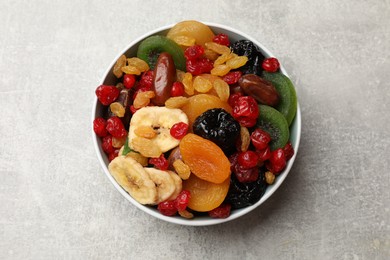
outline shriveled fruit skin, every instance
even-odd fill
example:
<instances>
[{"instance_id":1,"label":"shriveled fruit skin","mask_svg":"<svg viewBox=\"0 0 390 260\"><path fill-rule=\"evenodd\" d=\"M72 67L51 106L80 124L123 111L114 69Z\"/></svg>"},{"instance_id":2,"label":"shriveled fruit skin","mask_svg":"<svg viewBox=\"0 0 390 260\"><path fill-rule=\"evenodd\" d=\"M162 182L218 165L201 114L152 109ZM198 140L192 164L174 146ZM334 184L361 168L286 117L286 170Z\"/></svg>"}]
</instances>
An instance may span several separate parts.
<instances>
[{"instance_id":1,"label":"shriveled fruit skin","mask_svg":"<svg viewBox=\"0 0 390 260\"><path fill-rule=\"evenodd\" d=\"M199 116L206 111L210 109L217 108L222 108L231 114L232 113L232 109L228 103L220 100L219 98L213 95L207 94L199 94L189 98L189 102L184 106L181 108L183 112L187 115L189 122L189 129L192 129L193 124L197 117Z\"/></svg>"},{"instance_id":2,"label":"shriveled fruit skin","mask_svg":"<svg viewBox=\"0 0 390 260\"><path fill-rule=\"evenodd\" d=\"M212 183L221 183L225 181L229 177L231 172L230 167L230 163L228 159L225 155L221 148L214 143L197 135L189 133L181 141L179 145L181 154L184 162L186 164L190 167L192 173L196 175L197 177Z\"/></svg>"},{"instance_id":3,"label":"shriveled fruit skin","mask_svg":"<svg viewBox=\"0 0 390 260\"><path fill-rule=\"evenodd\" d=\"M190 37L195 39L195 43L199 45L203 45L207 42L211 42L215 35L214 34L208 26L200 22L192 20L187 20L189 21L183 21L178 23L170 29L167 35L167 37L171 39L175 39L175 37L182 36Z\"/></svg>"},{"instance_id":4,"label":"shriveled fruit skin","mask_svg":"<svg viewBox=\"0 0 390 260\"><path fill-rule=\"evenodd\" d=\"M225 198L228 192L230 183L230 178L226 179L223 183L217 184L206 181L199 178L192 173L188 180L183 181L183 189L190 191L191 197L189 201L188 208L200 212L206 212L214 209L221 205Z\"/></svg>"}]
</instances>

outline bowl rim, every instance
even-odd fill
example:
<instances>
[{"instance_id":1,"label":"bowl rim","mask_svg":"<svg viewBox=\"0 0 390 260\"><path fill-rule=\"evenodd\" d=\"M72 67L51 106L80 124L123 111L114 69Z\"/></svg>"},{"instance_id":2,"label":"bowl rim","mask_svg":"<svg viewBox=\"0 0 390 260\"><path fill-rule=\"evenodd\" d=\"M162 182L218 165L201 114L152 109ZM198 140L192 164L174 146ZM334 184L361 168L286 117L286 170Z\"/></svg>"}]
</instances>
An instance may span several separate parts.
<instances>
[{"instance_id":1,"label":"bowl rim","mask_svg":"<svg viewBox=\"0 0 390 260\"><path fill-rule=\"evenodd\" d=\"M130 202L139 209L158 219L163 220L170 223L188 226L206 226L225 223L238 218L252 211L263 203L272 195L273 195L284 181L289 173L294 163L299 147L301 135L301 112L298 98L297 103L297 111L293 123L296 124L296 133L297 133L294 146L294 155L288 162L286 167L280 175L276 179L277 181L273 184L268 186L266 191L259 201L252 205L244 208L238 209L232 214L229 217L220 219L215 218L199 219L187 219L180 217L172 217L163 215L153 208L139 203L135 200L120 186L109 172L105 160L102 155L101 149L99 146L98 136L94 132L93 127L91 127L92 137L96 154L105 174L116 189L118 191ZM110 64L104 73L98 85L104 84L105 79L120 56L143 39L171 28L177 23L166 25L150 31L142 35L129 43L115 58ZM200 21L208 26L232 32L245 38L251 41L260 48L266 57L274 57L272 53L261 43L247 34L229 26L211 22L206 22ZM92 109L91 126L96 117L98 100L95 94ZM289 76L282 64L280 70L284 75Z\"/></svg>"}]
</instances>

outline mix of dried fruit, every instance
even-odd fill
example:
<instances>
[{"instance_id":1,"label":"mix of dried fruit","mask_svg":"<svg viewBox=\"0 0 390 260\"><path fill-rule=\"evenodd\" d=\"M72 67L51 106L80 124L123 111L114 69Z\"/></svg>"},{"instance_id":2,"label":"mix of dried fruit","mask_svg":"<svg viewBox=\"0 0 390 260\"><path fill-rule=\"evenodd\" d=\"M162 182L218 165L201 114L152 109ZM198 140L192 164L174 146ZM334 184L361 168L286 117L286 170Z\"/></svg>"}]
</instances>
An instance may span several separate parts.
<instances>
[{"instance_id":1,"label":"mix of dried fruit","mask_svg":"<svg viewBox=\"0 0 390 260\"><path fill-rule=\"evenodd\" d=\"M159 35L148 37L140 43L136 57L121 56L113 68L113 73L118 79L117 85L101 85L95 90L98 100L106 110L105 117L97 117L93 123L93 129L102 142L102 148L109 160L109 171L118 183L139 203L156 207L165 216L179 215L187 219L206 212L212 218L227 218L232 210L252 205L258 201L264 193L267 186L272 184L285 167L287 162L295 153L290 141L289 127L293 120L297 109L297 101L294 87L289 79L279 71L279 61L275 58L265 58L258 47L252 41L240 40L232 43L228 35L214 33L208 26L196 21L184 21L175 25L166 36Z\"/></svg>"}]
</instances>

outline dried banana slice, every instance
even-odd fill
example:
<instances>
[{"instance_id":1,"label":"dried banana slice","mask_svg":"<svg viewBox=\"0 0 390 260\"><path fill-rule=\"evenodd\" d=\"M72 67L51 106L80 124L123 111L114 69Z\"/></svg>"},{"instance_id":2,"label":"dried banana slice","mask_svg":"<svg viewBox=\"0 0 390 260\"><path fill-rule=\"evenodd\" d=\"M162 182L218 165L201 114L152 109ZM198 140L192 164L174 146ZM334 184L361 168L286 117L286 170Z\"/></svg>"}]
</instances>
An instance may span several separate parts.
<instances>
[{"instance_id":1,"label":"dried banana slice","mask_svg":"<svg viewBox=\"0 0 390 260\"><path fill-rule=\"evenodd\" d=\"M182 190L182 180L179 176L179 175L172 171L168 171L174 181L175 185L175 190L172 195L168 198L168 200L172 200L176 198Z\"/></svg>"},{"instance_id":2,"label":"dried banana slice","mask_svg":"<svg viewBox=\"0 0 390 260\"><path fill-rule=\"evenodd\" d=\"M125 190L138 202L142 204L156 204L158 198L158 194L157 189L155 184L149 176L148 172L144 168L142 165L132 158L127 156L119 156L110 162L108 167L109 171L114 178L118 183Z\"/></svg>"},{"instance_id":3,"label":"dried banana slice","mask_svg":"<svg viewBox=\"0 0 390 260\"><path fill-rule=\"evenodd\" d=\"M175 182L171 176L168 171L164 171L153 168L144 168L147 173L148 173L151 180L155 183L157 191L157 199L156 204L157 204L166 200L171 197L174 192L175 192L176 188Z\"/></svg>"}]
</instances>

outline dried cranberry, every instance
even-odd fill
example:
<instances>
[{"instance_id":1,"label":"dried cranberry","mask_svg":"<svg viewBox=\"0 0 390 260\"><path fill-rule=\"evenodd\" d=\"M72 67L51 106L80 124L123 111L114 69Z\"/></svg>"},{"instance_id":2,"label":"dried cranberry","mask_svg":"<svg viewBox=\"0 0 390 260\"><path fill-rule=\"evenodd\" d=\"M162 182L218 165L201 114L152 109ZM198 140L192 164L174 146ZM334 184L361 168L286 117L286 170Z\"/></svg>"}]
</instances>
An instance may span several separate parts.
<instances>
[{"instance_id":1,"label":"dried cranberry","mask_svg":"<svg viewBox=\"0 0 390 260\"><path fill-rule=\"evenodd\" d=\"M113 153L115 149L112 145L112 136L110 135L106 136L102 139L102 148L104 152L108 154Z\"/></svg>"},{"instance_id":2,"label":"dried cranberry","mask_svg":"<svg viewBox=\"0 0 390 260\"><path fill-rule=\"evenodd\" d=\"M213 42L223 45L228 46L230 46L230 41L228 35L221 33L219 34L215 36L214 35Z\"/></svg>"},{"instance_id":3,"label":"dried cranberry","mask_svg":"<svg viewBox=\"0 0 390 260\"><path fill-rule=\"evenodd\" d=\"M233 84L237 83L241 76L242 76L242 72L240 71L232 71L228 73L221 78L226 82L226 83L230 85Z\"/></svg>"},{"instance_id":4,"label":"dried cranberry","mask_svg":"<svg viewBox=\"0 0 390 260\"><path fill-rule=\"evenodd\" d=\"M130 111L133 115L138 109L136 109L132 104L130 107Z\"/></svg>"},{"instance_id":5,"label":"dried cranberry","mask_svg":"<svg viewBox=\"0 0 390 260\"><path fill-rule=\"evenodd\" d=\"M244 183L256 181L259 175L258 168L258 167L249 168L249 169L244 167L239 164L236 164L233 171L238 181Z\"/></svg>"},{"instance_id":6,"label":"dried cranberry","mask_svg":"<svg viewBox=\"0 0 390 260\"><path fill-rule=\"evenodd\" d=\"M188 72L195 76L203 73L208 73L212 70L214 66L212 61L206 58L199 58L195 60L187 60L186 63L186 68Z\"/></svg>"},{"instance_id":7,"label":"dried cranberry","mask_svg":"<svg viewBox=\"0 0 390 260\"><path fill-rule=\"evenodd\" d=\"M190 192L187 190L182 190L179 194L174 201L175 202L175 206L177 210L181 211L185 210L189 202L191 195L190 197Z\"/></svg>"},{"instance_id":8,"label":"dried cranberry","mask_svg":"<svg viewBox=\"0 0 390 260\"><path fill-rule=\"evenodd\" d=\"M239 97L233 108L233 117L236 118L243 117L247 117L252 119L256 119L259 115L259 109L257 103L255 99L249 96L243 96Z\"/></svg>"},{"instance_id":9,"label":"dried cranberry","mask_svg":"<svg viewBox=\"0 0 390 260\"><path fill-rule=\"evenodd\" d=\"M100 117L96 118L95 118L93 122L93 129L97 136L98 135L99 137L103 137L107 136L108 133L106 129L106 125L107 123L105 119Z\"/></svg>"},{"instance_id":10,"label":"dried cranberry","mask_svg":"<svg viewBox=\"0 0 390 260\"><path fill-rule=\"evenodd\" d=\"M271 151L269 146L266 147L266 148L262 150L258 150L257 153L259 160L259 162L263 162L267 160L271 157Z\"/></svg>"},{"instance_id":11,"label":"dried cranberry","mask_svg":"<svg viewBox=\"0 0 390 260\"><path fill-rule=\"evenodd\" d=\"M237 100L238 102L239 97L242 97L243 95L242 93L238 92L239 93L235 93L231 95L230 96L228 100L229 105L232 107L236 106Z\"/></svg>"},{"instance_id":12,"label":"dried cranberry","mask_svg":"<svg viewBox=\"0 0 390 260\"><path fill-rule=\"evenodd\" d=\"M190 47L189 47L185 50L184 55L187 60L194 60L200 57L204 54L204 48L202 46L198 45L194 45Z\"/></svg>"},{"instance_id":13,"label":"dried cranberry","mask_svg":"<svg viewBox=\"0 0 390 260\"><path fill-rule=\"evenodd\" d=\"M271 171L272 173L277 174L279 173L285 168L286 164L286 158L284 152L282 148L280 148L273 151L272 150L271 156L267 162L266 161L266 165L267 169Z\"/></svg>"},{"instance_id":14,"label":"dried cranberry","mask_svg":"<svg viewBox=\"0 0 390 260\"><path fill-rule=\"evenodd\" d=\"M154 71L152 70L148 70L142 74L141 78L137 87L137 89L144 88L148 90L152 90L151 89L153 85L153 81Z\"/></svg>"},{"instance_id":15,"label":"dried cranberry","mask_svg":"<svg viewBox=\"0 0 390 260\"><path fill-rule=\"evenodd\" d=\"M283 149L286 159L286 161L290 160L294 154L294 149L291 143L292 142L288 142L284 147Z\"/></svg>"},{"instance_id":16,"label":"dried cranberry","mask_svg":"<svg viewBox=\"0 0 390 260\"><path fill-rule=\"evenodd\" d=\"M176 139L182 139L187 133L189 125L183 122L180 122L173 125L170 130L170 135Z\"/></svg>"},{"instance_id":17,"label":"dried cranberry","mask_svg":"<svg viewBox=\"0 0 390 260\"><path fill-rule=\"evenodd\" d=\"M108 158L110 162L111 161L117 157L119 153L120 149L115 149L114 151L108 154Z\"/></svg>"},{"instance_id":18,"label":"dried cranberry","mask_svg":"<svg viewBox=\"0 0 390 260\"><path fill-rule=\"evenodd\" d=\"M241 126L248 127L252 127L256 124L257 120L256 118L240 117L236 119L240 124Z\"/></svg>"},{"instance_id":19,"label":"dried cranberry","mask_svg":"<svg viewBox=\"0 0 390 260\"><path fill-rule=\"evenodd\" d=\"M160 212L162 214L166 216L172 216L176 214L177 212L177 207L176 209L174 200L169 200L171 201L166 201L159 203L157 208Z\"/></svg>"},{"instance_id":20,"label":"dried cranberry","mask_svg":"<svg viewBox=\"0 0 390 260\"><path fill-rule=\"evenodd\" d=\"M271 136L266 132L258 128L252 132L250 139L251 138L252 143L255 147L258 150L262 150L266 148L271 140Z\"/></svg>"},{"instance_id":21,"label":"dried cranberry","mask_svg":"<svg viewBox=\"0 0 390 260\"><path fill-rule=\"evenodd\" d=\"M269 58L268 58L263 61L262 66L263 69L268 72L276 72L280 67L280 65L277 59L273 57Z\"/></svg>"},{"instance_id":22,"label":"dried cranberry","mask_svg":"<svg viewBox=\"0 0 390 260\"><path fill-rule=\"evenodd\" d=\"M150 91L151 89L147 87L140 87L142 88L137 88L137 89L134 93L132 99L133 97L133 100L136 98L137 94L143 92Z\"/></svg>"},{"instance_id":23,"label":"dried cranberry","mask_svg":"<svg viewBox=\"0 0 390 260\"><path fill-rule=\"evenodd\" d=\"M125 88L130 89L135 85L136 78L135 75L129 74L125 74L123 78L123 86L124 84Z\"/></svg>"},{"instance_id":24,"label":"dried cranberry","mask_svg":"<svg viewBox=\"0 0 390 260\"><path fill-rule=\"evenodd\" d=\"M127 136L127 132L121 120L121 119L116 116L113 116L107 120L107 124L106 128L109 133L113 136L118 138Z\"/></svg>"},{"instance_id":25,"label":"dried cranberry","mask_svg":"<svg viewBox=\"0 0 390 260\"><path fill-rule=\"evenodd\" d=\"M160 170L167 170L169 166L169 162L168 161L164 156L164 154L161 154L160 157L156 158L150 158L148 162L153 165L154 165L154 167Z\"/></svg>"},{"instance_id":26,"label":"dried cranberry","mask_svg":"<svg viewBox=\"0 0 390 260\"><path fill-rule=\"evenodd\" d=\"M238 164L243 167L247 169L255 167L258 163L258 156L256 152L252 151L246 151L244 152L240 152L238 155Z\"/></svg>"},{"instance_id":27,"label":"dried cranberry","mask_svg":"<svg viewBox=\"0 0 390 260\"><path fill-rule=\"evenodd\" d=\"M183 96L185 91L184 89L184 85L180 82L174 82L171 89L171 94L170 92L171 97Z\"/></svg>"},{"instance_id":28,"label":"dried cranberry","mask_svg":"<svg viewBox=\"0 0 390 260\"><path fill-rule=\"evenodd\" d=\"M226 218L230 216L231 210L231 205L229 204L221 204L220 206L208 212L209 216L213 218Z\"/></svg>"},{"instance_id":29,"label":"dried cranberry","mask_svg":"<svg viewBox=\"0 0 390 260\"><path fill-rule=\"evenodd\" d=\"M109 105L116 100L119 95L120 92L119 89L114 86L104 85L100 85L96 90L95 92L100 102L104 105Z\"/></svg>"},{"instance_id":30,"label":"dried cranberry","mask_svg":"<svg viewBox=\"0 0 390 260\"><path fill-rule=\"evenodd\" d=\"M233 173L235 165L238 163L238 157L239 153L233 153L233 154L228 157L230 158L228 158L231 165L232 166L230 168Z\"/></svg>"}]
</instances>

